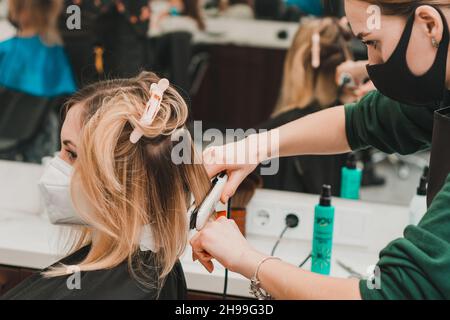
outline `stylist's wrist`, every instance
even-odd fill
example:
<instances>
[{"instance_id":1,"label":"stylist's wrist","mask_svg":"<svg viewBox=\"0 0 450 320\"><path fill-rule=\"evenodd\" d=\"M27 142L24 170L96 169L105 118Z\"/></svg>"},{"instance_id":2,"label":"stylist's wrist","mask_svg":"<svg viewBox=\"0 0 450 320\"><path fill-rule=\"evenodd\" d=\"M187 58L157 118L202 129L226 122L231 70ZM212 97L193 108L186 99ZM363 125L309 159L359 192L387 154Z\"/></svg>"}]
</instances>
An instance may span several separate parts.
<instances>
[{"instance_id":1,"label":"stylist's wrist","mask_svg":"<svg viewBox=\"0 0 450 320\"><path fill-rule=\"evenodd\" d=\"M271 147L273 143L273 132L269 131L251 135L247 137L246 141L247 147L249 151L250 160L252 164L259 164L262 162L269 160L273 157Z\"/></svg>"},{"instance_id":2,"label":"stylist's wrist","mask_svg":"<svg viewBox=\"0 0 450 320\"><path fill-rule=\"evenodd\" d=\"M230 267L231 271L238 273L249 279L253 277L258 265L263 259L267 257L267 256L253 249L249 249L242 252L241 257L238 261L236 261L234 265Z\"/></svg>"}]
</instances>

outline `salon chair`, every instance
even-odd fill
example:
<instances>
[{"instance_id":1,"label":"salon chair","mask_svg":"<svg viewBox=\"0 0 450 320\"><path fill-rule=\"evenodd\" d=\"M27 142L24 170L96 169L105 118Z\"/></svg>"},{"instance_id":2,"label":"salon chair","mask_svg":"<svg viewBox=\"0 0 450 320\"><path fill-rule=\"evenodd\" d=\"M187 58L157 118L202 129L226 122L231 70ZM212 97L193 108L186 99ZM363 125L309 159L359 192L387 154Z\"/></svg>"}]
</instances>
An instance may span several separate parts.
<instances>
[{"instance_id":1,"label":"salon chair","mask_svg":"<svg viewBox=\"0 0 450 320\"><path fill-rule=\"evenodd\" d=\"M49 155L58 149L59 123L57 113L57 106L60 106L63 98L47 98L34 96L4 88L0 88L0 100L2 105L0 107L0 159L7 160L15 160L29 162L39 162L43 156ZM48 126L51 123L53 127Z\"/></svg>"},{"instance_id":2,"label":"salon chair","mask_svg":"<svg viewBox=\"0 0 450 320\"><path fill-rule=\"evenodd\" d=\"M324 15L327 16L331 16L340 18L344 16L345 16L344 0L322 0L324 9Z\"/></svg>"},{"instance_id":3,"label":"salon chair","mask_svg":"<svg viewBox=\"0 0 450 320\"><path fill-rule=\"evenodd\" d=\"M195 96L199 91L202 83L205 77L207 71L210 65L210 54L206 52L199 52L192 57L188 70L188 74L190 81L190 96Z\"/></svg>"},{"instance_id":4,"label":"salon chair","mask_svg":"<svg viewBox=\"0 0 450 320\"><path fill-rule=\"evenodd\" d=\"M121 14L113 6L104 11L86 0L82 7L81 13L82 29L69 30L66 25L66 16L62 15L60 21L60 32L63 38L65 49L71 63L77 83L79 88L106 78L127 78L137 76L143 69L151 69L152 53L149 46L146 32L148 28L145 24L132 24ZM71 4L73 0L66 0L67 5Z\"/></svg>"},{"instance_id":5,"label":"salon chair","mask_svg":"<svg viewBox=\"0 0 450 320\"><path fill-rule=\"evenodd\" d=\"M282 19L285 10L284 1L280 0L254 0L254 10L256 19L265 20L278 20Z\"/></svg>"},{"instance_id":6,"label":"salon chair","mask_svg":"<svg viewBox=\"0 0 450 320\"><path fill-rule=\"evenodd\" d=\"M192 33L183 31L181 32L173 32L165 34L157 38L154 44L155 66L155 70L168 78L171 82L173 84L187 92L189 91L191 84L191 80L189 74L189 69L191 65L192 57Z\"/></svg>"}]
</instances>

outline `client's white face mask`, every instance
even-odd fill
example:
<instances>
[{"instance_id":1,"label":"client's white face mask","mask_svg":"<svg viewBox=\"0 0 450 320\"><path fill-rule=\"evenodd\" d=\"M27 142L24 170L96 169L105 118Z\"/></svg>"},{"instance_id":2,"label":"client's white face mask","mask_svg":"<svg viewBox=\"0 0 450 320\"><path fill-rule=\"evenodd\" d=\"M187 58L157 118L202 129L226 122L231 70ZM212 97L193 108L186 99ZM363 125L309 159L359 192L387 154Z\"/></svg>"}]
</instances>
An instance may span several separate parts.
<instances>
[{"instance_id":1,"label":"client's white face mask","mask_svg":"<svg viewBox=\"0 0 450 320\"><path fill-rule=\"evenodd\" d=\"M52 224L59 225L86 225L74 208L71 196L70 188L71 180L73 173L73 167L56 155L49 163L45 171L38 184L45 206L47 213ZM154 244L154 240L152 230L149 226L144 226L139 242L141 251L151 251L156 252L158 251Z\"/></svg>"},{"instance_id":2,"label":"client's white face mask","mask_svg":"<svg viewBox=\"0 0 450 320\"><path fill-rule=\"evenodd\" d=\"M50 220L53 224L72 225L83 225L85 224L77 214L73 206L71 198L70 189L71 178L73 174L73 167L68 164L58 156L56 156L51 160L39 182L39 188L45 204L46 210Z\"/></svg>"}]
</instances>

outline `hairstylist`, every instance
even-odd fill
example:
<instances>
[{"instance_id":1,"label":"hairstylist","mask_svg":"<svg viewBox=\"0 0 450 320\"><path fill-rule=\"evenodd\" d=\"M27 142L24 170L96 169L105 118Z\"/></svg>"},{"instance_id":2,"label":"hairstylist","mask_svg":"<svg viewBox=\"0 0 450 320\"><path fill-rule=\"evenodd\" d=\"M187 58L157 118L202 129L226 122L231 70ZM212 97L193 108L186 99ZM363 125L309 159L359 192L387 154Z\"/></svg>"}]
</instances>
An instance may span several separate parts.
<instances>
[{"instance_id":1,"label":"hairstylist","mask_svg":"<svg viewBox=\"0 0 450 320\"><path fill-rule=\"evenodd\" d=\"M450 299L450 184L450 147L448 143L450 135L450 106L450 87L449 38L450 4L448 0L346 0L346 14L355 34L368 46L369 56L368 74L378 90L368 95L358 103L329 109L280 127L280 156L341 153L372 146L388 153L410 154L425 149L432 149L428 212L418 226L408 226L404 232L404 237L393 241L380 254L381 290L370 290L364 281L331 278L313 274L255 251L240 234L234 223L223 218L210 224L191 241L195 257L211 271L213 257L231 270L251 278L259 267L257 275L261 287L278 299ZM226 201L246 175L255 169L255 165L209 165L208 170L211 175L226 169L231 176L222 199ZM381 28L368 29L369 6L376 4L381 8ZM205 157L224 163L224 151L233 146L228 146L206 150ZM266 152L258 146L258 155ZM251 142L251 136L244 142Z\"/></svg>"}]
</instances>

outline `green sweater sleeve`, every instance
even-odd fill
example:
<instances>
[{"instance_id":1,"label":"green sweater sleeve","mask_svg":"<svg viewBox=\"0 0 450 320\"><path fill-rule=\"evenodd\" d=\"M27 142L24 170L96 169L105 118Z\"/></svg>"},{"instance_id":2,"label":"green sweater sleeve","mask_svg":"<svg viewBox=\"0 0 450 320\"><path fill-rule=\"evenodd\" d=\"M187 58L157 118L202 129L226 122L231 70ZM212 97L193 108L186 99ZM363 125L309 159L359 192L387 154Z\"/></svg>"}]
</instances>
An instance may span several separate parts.
<instances>
[{"instance_id":1,"label":"green sweater sleeve","mask_svg":"<svg viewBox=\"0 0 450 320\"><path fill-rule=\"evenodd\" d=\"M392 242L381 252L378 264L381 274L381 289L369 289L365 281L360 281L360 291L363 299L377 300L382 299L450 299L450 278L449 274L450 266L450 174L443 188L433 202L428 211L418 226L409 226L405 229L404 238L398 239Z\"/></svg>"},{"instance_id":2,"label":"green sweater sleeve","mask_svg":"<svg viewBox=\"0 0 450 320\"><path fill-rule=\"evenodd\" d=\"M370 146L389 154L398 153L403 155L410 154L429 148L432 135L433 125L433 111L427 108L404 105L386 97L377 91L373 91L357 103L345 105L346 125L346 132L348 141L352 150L357 150L366 148Z\"/></svg>"}]
</instances>

